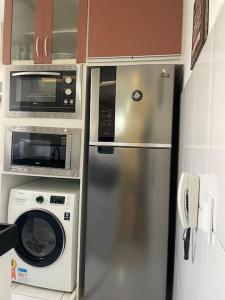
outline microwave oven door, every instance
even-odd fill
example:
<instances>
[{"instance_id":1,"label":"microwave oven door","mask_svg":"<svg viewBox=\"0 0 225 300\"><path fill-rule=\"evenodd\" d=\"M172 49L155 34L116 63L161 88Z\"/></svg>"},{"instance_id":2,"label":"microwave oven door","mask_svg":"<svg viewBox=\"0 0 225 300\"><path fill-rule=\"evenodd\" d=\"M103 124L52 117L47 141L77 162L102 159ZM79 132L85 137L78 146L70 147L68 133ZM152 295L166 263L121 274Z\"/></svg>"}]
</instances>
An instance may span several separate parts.
<instances>
[{"instance_id":1,"label":"microwave oven door","mask_svg":"<svg viewBox=\"0 0 225 300\"><path fill-rule=\"evenodd\" d=\"M29 111L33 112L58 111L62 111L62 103L61 99L62 97L61 84L58 84L63 80L61 72L11 72L10 77L10 111Z\"/></svg>"},{"instance_id":2,"label":"microwave oven door","mask_svg":"<svg viewBox=\"0 0 225 300\"><path fill-rule=\"evenodd\" d=\"M12 133L11 164L13 165L20 166L41 167L57 169L70 169L70 165L67 164L67 135L58 135L50 134L38 133L22 132L16 131Z\"/></svg>"},{"instance_id":3,"label":"microwave oven door","mask_svg":"<svg viewBox=\"0 0 225 300\"><path fill-rule=\"evenodd\" d=\"M62 177L79 177L80 171L80 158L81 136L81 129L40 127L19 126L7 126L5 133L4 162L4 170L7 172L11 172L41 175L50 175Z\"/></svg>"}]
</instances>

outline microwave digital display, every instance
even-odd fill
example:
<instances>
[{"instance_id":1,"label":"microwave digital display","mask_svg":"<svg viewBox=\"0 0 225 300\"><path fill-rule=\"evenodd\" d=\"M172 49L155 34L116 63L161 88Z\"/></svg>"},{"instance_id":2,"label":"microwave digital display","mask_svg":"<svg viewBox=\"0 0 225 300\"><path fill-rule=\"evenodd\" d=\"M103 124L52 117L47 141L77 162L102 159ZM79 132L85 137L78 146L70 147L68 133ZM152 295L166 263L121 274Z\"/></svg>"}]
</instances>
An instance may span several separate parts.
<instances>
[{"instance_id":1,"label":"microwave digital display","mask_svg":"<svg viewBox=\"0 0 225 300\"><path fill-rule=\"evenodd\" d=\"M54 168L59 168L64 169L66 165L66 155L67 135L58 135L37 133L19 132L13 132L12 139L12 148L11 163L12 165L31 166L43 167Z\"/></svg>"}]
</instances>

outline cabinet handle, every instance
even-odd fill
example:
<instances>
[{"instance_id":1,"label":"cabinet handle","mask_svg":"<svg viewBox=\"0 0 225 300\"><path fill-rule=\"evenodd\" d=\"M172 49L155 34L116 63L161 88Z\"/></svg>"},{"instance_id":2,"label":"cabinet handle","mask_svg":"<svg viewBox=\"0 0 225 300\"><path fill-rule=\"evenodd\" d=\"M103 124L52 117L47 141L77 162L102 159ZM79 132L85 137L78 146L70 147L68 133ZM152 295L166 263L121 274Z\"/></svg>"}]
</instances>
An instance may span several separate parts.
<instances>
[{"instance_id":1,"label":"cabinet handle","mask_svg":"<svg viewBox=\"0 0 225 300\"><path fill-rule=\"evenodd\" d=\"M36 53L37 57L41 56L39 54L39 47L40 37L38 36L36 40Z\"/></svg>"},{"instance_id":2,"label":"cabinet handle","mask_svg":"<svg viewBox=\"0 0 225 300\"><path fill-rule=\"evenodd\" d=\"M45 55L47 58L48 54L47 45L49 39L46 35L44 43L44 49Z\"/></svg>"}]
</instances>

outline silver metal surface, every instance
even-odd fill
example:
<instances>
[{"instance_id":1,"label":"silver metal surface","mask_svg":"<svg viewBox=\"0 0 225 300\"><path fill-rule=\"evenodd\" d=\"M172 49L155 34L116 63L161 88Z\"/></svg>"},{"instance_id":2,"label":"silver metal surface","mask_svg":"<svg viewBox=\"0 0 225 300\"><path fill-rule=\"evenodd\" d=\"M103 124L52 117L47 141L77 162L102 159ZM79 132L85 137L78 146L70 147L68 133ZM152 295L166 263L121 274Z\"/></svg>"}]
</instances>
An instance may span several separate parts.
<instances>
[{"instance_id":1,"label":"silver metal surface","mask_svg":"<svg viewBox=\"0 0 225 300\"><path fill-rule=\"evenodd\" d=\"M18 72L11 75L14 77L23 76L38 75L54 76L60 76L60 73L54 72Z\"/></svg>"},{"instance_id":2,"label":"silver metal surface","mask_svg":"<svg viewBox=\"0 0 225 300\"><path fill-rule=\"evenodd\" d=\"M100 81L100 68L95 68L91 70L91 94L90 113L90 140L93 141L97 142L98 141L98 137L99 117L99 101Z\"/></svg>"},{"instance_id":3,"label":"silver metal surface","mask_svg":"<svg viewBox=\"0 0 225 300\"><path fill-rule=\"evenodd\" d=\"M82 66L78 65L36 65L16 66L12 66L6 67L5 79L5 83L4 90L5 90L6 114L7 117L18 118L45 118L80 119L82 116ZM38 72L45 73L54 74L54 73L58 74L57 70L58 71L71 71L76 70L76 97L75 101L76 105L76 113L44 112L32 112L14 111L10 111L10 72L16 71L14 72L29 73L27 72L41 74Z\"/></svg>"},{"instance_id":4,"label":"silver metal surface","mask_svg":"<svg viewBox=\"0 0 225 300\"><path fill-rule=\"evenodd\" d=\"M58 128L44 127L18 126L8 126L5 130L4 160L4 172L13 172L17 173L43 175L59 176L66 177L79 177L80 173L80 166L81 144L81 130L79 129ZM41 167L31 166L11 165L12 149L12 132L23 132L36 133L62 135L67 135L66 156L65 169L58 169Z\"/></svg>"},{"instance_id":5,"label":"silver metal surface","mask_svg":"<svg viewBox=\"0 0 225 300\"><path fill-rule=\"evenodd\" d=\"M89 145L92 146L105 146L122 147L126 147L143 148L147 148L158 149L156 148L163 149L171 149L172 147L172 145L170 144L161 144L141 143L143 144L137 143L125 143L107 142L90 142Z\"/></svg>"},{"instance_id":6,"label":"silver metal surface","mask_svg":"<svg viewBox=\"0 0 225 300\"><path fill-rule=\"evenodd\" d=\"M170 159L171 151L167 149L114 148L114 154L104 154L98 152L99 147L89 147L89 170L87 220L85 274L85 300L123 300L127 299L132 300L165 300L166 288L167 266L168 224L169 206L170 168Z\"/></svg>"},{"instance_id":7,"label":"silver metal surface","mask_svg":"<svg viewBox=\"0 0 225 300\"><path fill-rule=\"evenodd\" d=\"M174 66L169 65L165 67L161 65L145 65L141 66L121 66L117 67L116 103L115 122L115 142L132 143L140 143L171 144L172 128L173 91L174 85ZM138 101L132 100L132 94L137 90L142 92L143 96L142 100ZM162 78L161 75L162 69L165 69L167 73L170 73L170 77Z\"/></svg>"},{"instance_id":8,"label":"silver metal surface","mask_svg":"<svg viewBox=\"0 0 225 300\"><path fill-rule=\"evenodd\" d=\"M136 65L132 66L117 66L116 81L100 82L100 68L91 69L91 107L90 130L90 142L98 142L99 106L99 90L101 86L116 84L115 107L115 143L161 144L171 144L172 132L172 119L173 101L174 79L174 71L175 69L173 65ZM139 101L134 101L131 96L136 91L143 93L143 98ZM162 73L165 75L162 78Z\"/></svg>"}]
</instances>

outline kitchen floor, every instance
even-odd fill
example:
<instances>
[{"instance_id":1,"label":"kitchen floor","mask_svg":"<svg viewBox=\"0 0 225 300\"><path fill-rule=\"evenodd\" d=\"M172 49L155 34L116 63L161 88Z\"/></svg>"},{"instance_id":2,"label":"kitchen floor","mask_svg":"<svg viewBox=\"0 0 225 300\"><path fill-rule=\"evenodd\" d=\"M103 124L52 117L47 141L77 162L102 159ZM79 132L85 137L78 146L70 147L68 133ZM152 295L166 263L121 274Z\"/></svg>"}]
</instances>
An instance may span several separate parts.
<instances>
[{"instance_id":1,"label":"kitchen floor","mask_svg":"<svg viewBox=\"0 0 225 300\"><path fill-rule=\"evenodd\" d=\"M11 300L67 300L76 299L75 292L71 294L72 293L67 293L55 291L29 286L21 285L23 284L12 283L11 290Z\"/></svg>"}]
</instances>

